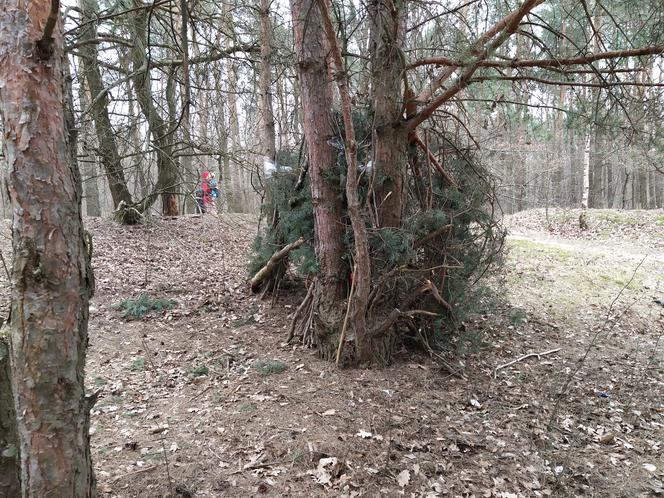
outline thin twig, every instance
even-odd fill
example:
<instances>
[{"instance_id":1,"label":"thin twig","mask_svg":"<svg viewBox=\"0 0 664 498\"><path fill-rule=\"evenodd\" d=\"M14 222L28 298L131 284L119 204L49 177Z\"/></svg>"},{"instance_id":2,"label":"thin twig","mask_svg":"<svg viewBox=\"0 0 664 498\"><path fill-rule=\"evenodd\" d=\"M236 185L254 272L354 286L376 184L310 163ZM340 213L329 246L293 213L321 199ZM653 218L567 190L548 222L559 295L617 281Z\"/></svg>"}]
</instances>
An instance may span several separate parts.
<instances>
[{"instance_id":1,"label":"thin twig","mask_svg":"<svg viewBox=\"0 0 664 498\"><path fill-rule=\"evenodd\" d=\"M352 275L353 275L350 292L349 294L346 312L338 345L336 357L336 365L339 366L340 358L343 345L345 338L352 300L353 295L355 287L356 278L355 277L355 273L354 269Z\"/></svg>"},{"instance_id":2,"label":"thin twig","mask_svg":"<svg viewBox=\"0 0 664 498\"><path fill-rule=\"evenodd\" d=\"M625 290L633 281L639 269L643 264L647 256L646 254L636 267L630 279L621 289L609 306L603 325L599 329L594 335L585 351L584 355L579 360L576 366L569 374L558 395L550 416L548 424L548 430L552 429L561 401L574 377L582 368L591 351L595 345L601 333L605 330L614 306ZM613 329L617 321L613 321L608 331Z\"/></svg>"},{"instance_id":3,"label":"thin twig","mask_svg":"<svg viewBox=\"0 0 664 498\"><path fill-rule=\"evenodd\" d=\"M0 250L0 258L2 262L5 272L7 276L8 282L11 283L11 276L7 265L4 256Z\"/></svg>"},{"instance_id":4,"label":"thin twig","mask_svg":"<svg viewBox=\"0 0 664 498\"><path fill-rule=\"evenodd\" d=\"M524 360L532 357L536 357L540 360L540 357L552 354L557 352L561 350L561 348L557 348L552 350L539 353L529 353L509 362L499 366L495 368L494 373L494 379L497 375L497 372L502 369Z\"/></svg>"}]
</instances>

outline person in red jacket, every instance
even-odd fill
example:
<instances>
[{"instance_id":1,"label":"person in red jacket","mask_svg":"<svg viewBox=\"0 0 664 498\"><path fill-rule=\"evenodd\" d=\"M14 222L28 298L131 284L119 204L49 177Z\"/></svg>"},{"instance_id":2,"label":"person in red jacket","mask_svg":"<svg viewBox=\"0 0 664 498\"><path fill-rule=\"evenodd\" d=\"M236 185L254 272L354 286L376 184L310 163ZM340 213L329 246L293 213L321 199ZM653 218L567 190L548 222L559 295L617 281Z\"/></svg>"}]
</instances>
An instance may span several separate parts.
<instances>
[{"instance_id":1,"label":"person in red jacket","mask_svg":"<svg viewBox=\"0 0 664 498\"><path fill-rule=\"evenodd\" d=\"M214 208L215 200L218 196L219 193L218 188L218 184L213 172L204 171L201 176L201 185L196 189L195 194L198 209L200 213L205 213L209 208Z\"/></svg>"}]
</instances>

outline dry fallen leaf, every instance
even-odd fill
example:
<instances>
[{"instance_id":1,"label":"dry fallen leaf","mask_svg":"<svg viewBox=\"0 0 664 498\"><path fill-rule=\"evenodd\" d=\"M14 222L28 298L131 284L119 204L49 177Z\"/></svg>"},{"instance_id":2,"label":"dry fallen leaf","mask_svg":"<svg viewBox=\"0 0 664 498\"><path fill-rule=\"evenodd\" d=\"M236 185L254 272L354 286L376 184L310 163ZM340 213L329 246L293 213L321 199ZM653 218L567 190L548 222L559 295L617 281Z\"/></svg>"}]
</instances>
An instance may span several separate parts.
<instances>
[{"instance_id":1,"label":"dry fallen leaf","mask_svg":"<svg viewBox=\"0 0 664 498\"><path fill-rule=\"evenodd\" d=\"M402 470L397 476L397 482L399 486L404 487L409 484L410 480L410 472L407 470Z\"/></svg>"}]
</instances>

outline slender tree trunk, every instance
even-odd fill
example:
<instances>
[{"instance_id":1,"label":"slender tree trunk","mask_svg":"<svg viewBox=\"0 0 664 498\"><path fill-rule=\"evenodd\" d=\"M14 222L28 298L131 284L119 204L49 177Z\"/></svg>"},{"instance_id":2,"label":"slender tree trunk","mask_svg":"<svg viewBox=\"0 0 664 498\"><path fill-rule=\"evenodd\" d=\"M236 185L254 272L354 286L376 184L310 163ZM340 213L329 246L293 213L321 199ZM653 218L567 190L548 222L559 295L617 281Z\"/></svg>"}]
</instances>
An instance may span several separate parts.
<instances>
[{"instance_id":1,"label":"slender tree trunk","mask_svg":"<svg viewBox=\"0 0 664 498\"><path fill-rule=\"evenodd\" d=\"M83 191L86 210L86 215L98 217L101 216L101 208L97 168L97 156L89 153L92 148L90 124L88 121L82 121L80 125L79 150L80 161L82 172L82 177ZM79 100L81 108L81 114L84 115L89 103L88 93L86 92L85 85L81 84L79 87Z\"/></svg>"},{"instance_id":2,"label":"slender tree trunk","mask_svg":"<svg viewBox=\"0 0 664 498\"><path fill-rule=\"evenodd\" d=\"M590 171L591 163L590 165L591 147L591 133L587 131L586 135L584 152L583 157L583 186L581 206L582 210L579 220L579 225L582 230L586 230L588 228L587 217L587 210L589 206L590 184Z\"/></svg>"},{"instance_id":3,"label":"slender tree trunk","mask_svg":"<svg viewBox=\"0 0 664 498\"><path fill-rule=\"evenodd\" d=\"M347 165L346 192L348 203L348 210L352 226L355 250L354 255L354 269L353 278L355 282L355 294L349 296L353 313L352 325L356 339L356 359L362 364L373 360L372 342L367 326L367 310L369 294L371 289L371 270L368 237L365 221L362 215L358 189L357 145L352 117L351 103L348 85L348 79L332 22L329 4L329 0L317 0L321 11L323 24L331 50L331 61L330 68L334 70L341 102L345 133L344 141L345 145L345 156Z\"/></svg>"},{"instance_id":4,"label":"slender tree trunk","mask_svg":"<svg viewBox=\"0 0 664 498\"><path fill-rule=\"evenodd\" d=\"M263 145L263 149L266 159L276 163L276 151L275 124L273 108L272 89L271 60L272 27L271 26L269 6L269 0L260 0L259 8L260 18L260 27L261 49L259 80L259 88L261 100Z\"/></svg>"},{"instance_id":5,"label":"slender tree trunk","mask_svg":"<svg viewBox=\"0 0 664 498\"><path fill-rule=\"evenodd\" d=\"M148 13L145 9L141 9L133 16L130 28L133 43L130 51L133 67L133 82L138 102L142 112L147 120L149 130L156 150L157 162L157 181L155 195L161 194L162 204L162 213L166 216L177 216L179 212L177 199L178 191L178 169L172 153L172 131L153 102L147 53L147 21ZM146 205L151 205L154 195L145 200Z\"/></svg>"},{"instance_id":6,"label":"slender tree trunk","mask_svg":"<svg viewBox=\"0 0 664 498\"><path fill-rule=\"evenodd\" d=\"M186 179L184 190L186 194L193 191L197 184L198 180L197 172L193 170L192 152L193 154L191 131L191 90L189 60L189 37L188 33L189 19L188 4L187 0L180 0L179 8L180 10L180 43L182 62L182 81L181 85L182 99L182 110L181 127L184 144L182 149L181 167L184 179ZM184 211L194 212L196 207L193 199L190 195L186 195L184 203Z\"/></svg>"},{"instance_id":7,"label":"slender tree trunk","mask_svg":"<svg viewBox=\"0 0 664 498\"><path fill-rule=\"evenodd\" d=\"M108 180L109 188L115 209L123 202L127 205L133 205L132 198L128 188L115 139L115 135L108 113L108 94L103 82L99 68L96 44L89 41L97 37L97 26L98 6L96 0L80 0L79 4L82 15L81 19L82 27L80 34L80 40L85 43L80 49L82 65L87 85L91 95L90 112L95 124L99 156ZM134 223L139 220L132 218L129 222Z\"/></svg>"},{"instance_id":8,"label":"slender tree trunk","mask_svg":"<svg viewBox=\"0 0 664 498\"><path fill-rule=\"evenodd\" d=\"M81 215L81 188L79 173L68 160L65 126L63 84L63 39L58 10L52 11L52 2L43 0L30 2L4 0L0 13L0 107L5 133L4 147L9 166L8 188L14 215L12 226L14 258L12 277L13 284L10 321L12 382L21 459L22 497L88 497L96 495L89 448L89 411L91 404L84 394L84 367L87 342L88 303L93 284Z\"/></svg>"}]
</instances>

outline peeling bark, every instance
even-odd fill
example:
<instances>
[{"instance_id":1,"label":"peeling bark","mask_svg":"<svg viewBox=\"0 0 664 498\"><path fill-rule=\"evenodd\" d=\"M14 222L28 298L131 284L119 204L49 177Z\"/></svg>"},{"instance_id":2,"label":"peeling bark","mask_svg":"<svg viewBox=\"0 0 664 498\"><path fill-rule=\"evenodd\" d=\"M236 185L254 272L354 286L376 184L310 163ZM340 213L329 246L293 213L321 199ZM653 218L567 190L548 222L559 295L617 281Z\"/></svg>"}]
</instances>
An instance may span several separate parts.
<instances>
[{"instance_id":1,"label":"peeling bark","mask_svg":"<svg viewBox=\"0 0 664 498\"><path fill-rule=\"evenodd\" d=\"M331 112L333 99L327 70L326 61L329 49L322 36L323 28L319 9L315 5L315 0L291 0L291 7L295 36L295 46L301 93L304 132L309 158L309 171L313 205L316 240L315 248L320 267L319 280L322 294L328 299L336 300L343 296L345 278L342 243L343 225L340 219L343 208L336 187L326 179L326 171L334 167L337 155L328 141L335 136Z\"/></svg>"},{"instance_id":2,"label":"peeling bark","mask_svg":"<svg viewBox=\"0 0 664 498\"><path fill-rule=\"evenodd\" d=\"M92 280L81 217L81 186L78 171L68 163L64 113L62 28L59 19L53 35L51 56L47 60L36 56L36 44L51 10L51 1L34 1L4 0L0 6L0 113L3 119L5 152L9 166L8 189L14 216L12 225L14 257L12 276L13 285L10 322L12 383L21 459L22 497L87 497L96 495L89 448L89 401L84 392L84 367L87 338L88 306Z\"/></svg>"},{"instance_id":3,"label":"peeling bark","mask_svg":"<svg viewBox=\"0 0 664 498\"><path fill-rule=\"evenodd\" d=\"M372 139L376 175L374 189L376 198L378 226L383 227L400 227L405 196L404 183L407 160L407 140L408 132L402 124L403 105L401 101L402 91L402 80L405 64L402 48L405 35L405 6L403 0L373 0L369 5L371 25L371 37L370 41L372 104L375 126Z\"/></svg>"}]
</instances>

